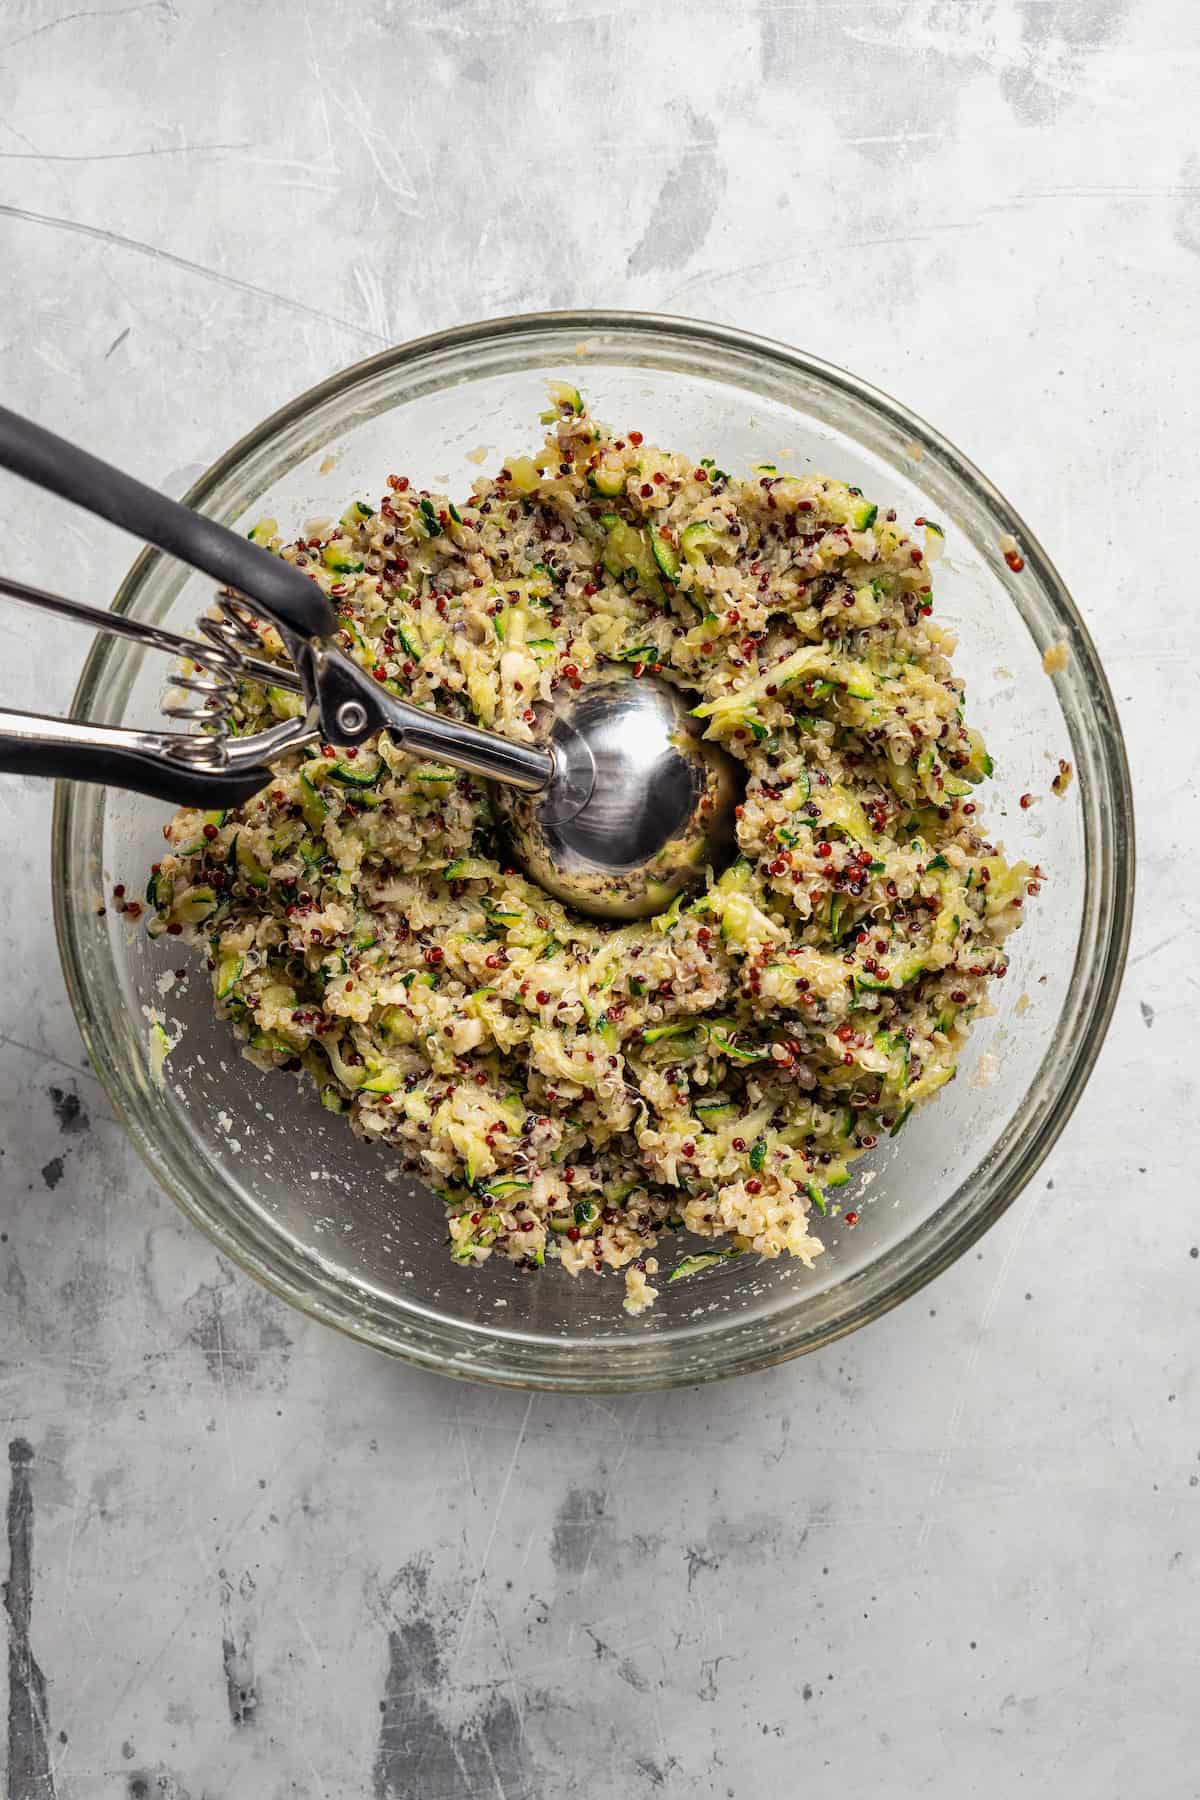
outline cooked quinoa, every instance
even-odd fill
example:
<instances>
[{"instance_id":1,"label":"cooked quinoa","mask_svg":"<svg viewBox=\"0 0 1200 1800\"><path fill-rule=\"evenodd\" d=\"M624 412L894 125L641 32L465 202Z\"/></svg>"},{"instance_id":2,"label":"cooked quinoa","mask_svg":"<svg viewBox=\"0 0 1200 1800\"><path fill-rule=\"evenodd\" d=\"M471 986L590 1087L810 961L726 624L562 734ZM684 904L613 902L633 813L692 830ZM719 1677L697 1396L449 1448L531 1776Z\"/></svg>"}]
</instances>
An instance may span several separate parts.
<instances>
[{"instance_id":1,"label":"cooked quinoa","mask_svg":"<svg viewBox=\"0 0 1200 1800\"><path fill-rule=\"evenodd\" d=\"M985 836L976 794L992 766L980 734L965 723L952 634L932 623L932 568L943 534L923 518L912 529L841 481L761 466L745 479L598 424L573 388L554 383L543 450L513 458L456 505L393 474L378 506L357 500L334 527L287 542L267 519L251 535L309 573L333 600L347 651L396 695L523 740L538 736L541 703L615 659L679 683L746 773L736 862L654 919L613 927L574 915L511 868L482 783L399 752L385 733L358 750L314 745L279 762L271 786L229 813L178 812L150 881L151 929L193 936L206 949L217 1004L259 1066L303 1071L361 1138L386 1140L445 1200L452 1258L477 1265L496 1253L534 1270L553 1257L571 1274L623 1267L630 1311L651 1303L664 1239L684 1228L713 1247L671 1262L671 1280L733 1254L819 1256L818 1216L836 1214L851 1164L953 1077L970 1022L1007 966L1004 943L1041 871L1008 860ZM242 685L237 726L247 733L300 708L289 693Z\"/></svg>"}]
</instances>

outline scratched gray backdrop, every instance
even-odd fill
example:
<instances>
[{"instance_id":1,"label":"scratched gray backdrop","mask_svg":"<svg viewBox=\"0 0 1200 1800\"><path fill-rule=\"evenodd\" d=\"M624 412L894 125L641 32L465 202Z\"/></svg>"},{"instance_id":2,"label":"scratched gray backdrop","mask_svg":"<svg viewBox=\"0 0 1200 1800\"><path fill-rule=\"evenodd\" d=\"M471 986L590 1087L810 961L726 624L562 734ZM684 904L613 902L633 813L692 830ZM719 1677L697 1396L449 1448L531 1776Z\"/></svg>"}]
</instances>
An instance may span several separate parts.
<instances>
[{"instance_id":1,"label":"scratched gray backdrop","mask_svg":"<svg viewBox=\"0 0 1200 1800\"><path fill-rule=\"evenodd\" d=\"M1200 159L1195 108L1200 22L1191 0L691 1L356 0L355 5L165 0L110 6L4 0L0 8L0 393L173 491L269 409L375 347L472 317L550 305L648 306L744 324L849 366L915 405L979 461L1035 524L1079 598L1115 682L1142 799L1140 910L1125 995L1091 1089L1051 1162L981 1249L904 1310L824 1354L729 1387L621 1402L488 1393L409 1372L294 1316L224 1264L148 1181L87 1070L57 969L48 909L48 789L0 780L5 905L0 916L0 1403L8 1532L8 1800L266 1800L405 1796L541 1800L822 1795L1190 1796L1199 1793L1197 1572L1200 1565L1196 967L1185 948L1199 911L1184 849L1196 836L1195 490L1200 356ZM105 603L131 554L117 535L0 482L4 568ZM0 703L66 705L84 646L13 611L5 617Z\"/></svg>"}]
</instances>

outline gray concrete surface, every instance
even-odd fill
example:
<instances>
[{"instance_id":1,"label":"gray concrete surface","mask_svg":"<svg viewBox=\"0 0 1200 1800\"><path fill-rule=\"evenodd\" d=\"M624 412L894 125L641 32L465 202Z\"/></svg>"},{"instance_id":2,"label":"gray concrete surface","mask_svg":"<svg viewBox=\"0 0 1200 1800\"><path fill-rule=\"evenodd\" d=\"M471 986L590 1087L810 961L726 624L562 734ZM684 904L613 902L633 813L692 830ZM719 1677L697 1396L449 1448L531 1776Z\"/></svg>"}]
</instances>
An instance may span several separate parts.
<instances>
[{"instance_id":1,"label":"gray concrete surface","mask_svg":"<svg viewBox=\"0 0 1200 1800\"><path fill-rule=\"evenodd\" d=\"M149 478L174 486L284 398L378 345L471 317L548 305L644 305L727 320L791 340L868 376L936 421L994 476L1049 544L1093 627L1123 710L1141 801L1141 901L1126 991L1090 1090L1051 1162L980 1249L900 1313L826 1353L737 1385L626 1402L493 1394L410 1373L295 1317L222 1263L143 1173L86 1065L57 969L49 912L47 788L0 780L4 882L0 1064L0 1412L8 1488L8 1749L0 1747L9 1800L217 1800L410 1796L539 1800L822 1795L1190 1796L1199 1793L1200 1432L1195 929L1195 481L1200 372L1200 16L1188 0L899 0L893 4L422 0L303 6L250 0L157 0L108 7L7 0L0 10L0 393ZM48 537L50 506L0 480L4 568L104 602L129 558L127 543L79 516ZM66 705L85 646L12 611L5 616L0 701Z\"/></svg>"}]
</instances>

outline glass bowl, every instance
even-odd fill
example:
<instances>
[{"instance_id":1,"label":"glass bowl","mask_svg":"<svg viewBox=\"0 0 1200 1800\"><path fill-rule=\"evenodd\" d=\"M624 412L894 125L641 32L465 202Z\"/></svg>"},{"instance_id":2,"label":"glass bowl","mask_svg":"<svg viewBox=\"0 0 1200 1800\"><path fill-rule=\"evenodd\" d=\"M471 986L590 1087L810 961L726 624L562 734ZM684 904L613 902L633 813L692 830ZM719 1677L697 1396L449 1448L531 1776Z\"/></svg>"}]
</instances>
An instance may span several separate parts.
<instances>
[{"instance_id":1,"label":"glass bowl","mask_svg":"<svg viewBox=\"0 0 1200 1800\"><path fill-rule=\"evenodd\" d=\"M1010 977L995 988L996 1014L977 1025L957 1078L899 1137L859 1163L840 1218L818 1223L828 1251L814 1266L744 1257L670 1286L641 1318L622 1311L623 1279L524 1274L495 1258L477 1270L450 1263L441 1202L398 1172L385 1148L364 1146L292 1076L253 1069L213 1010L206 973L174 979L185 953L99 905L119 880L138 893L159 848L166 807L128 793L60 783L54 817L55 918L67 983L91 1059L142 1156L185 1212L251 1275L306 1312L384 1350L447 1373L505 1384L608 1391L691 1383L752 1369L819 1346L890 1309L961 1255L1018 1195L1064 1127L1098 1052L1122 975L1133 897L1133 823L1128 773L1114 702L1086 629L1048 557L1002 497L953 447L903 407L846 373L798 352L727 328L635 313L556 313L485 322L432 336L361 362L297 399L232 448L189 492L188 503L234 526L273 514L287 531L378 489L393 468L436 488L466 491L484 446L489 460L538 444L547 377L582 384L598 417L742 471L761 459L834 474L909 520L924 513L944 524L947 544L935 577L936 618L960 631L958 666L997 768L983 795L990 834L1047 870L1047 887L1012 940ZM75 715L112 723L154 723L165 664L109 637L91 651L74 701ZM210 601L212 585L154 551L140 555L114 602L118 611L187 631ZM175 1045L159 1080L150 1054L149 1018L161 1016ZM1049 792L1061 756L1076 776L1061 799ZM1025 567L1010 570L1000 545L1006 533L1018 540ZM1065 641L1066 667L1049 677L1043 652Z\"/></svg>"}]
</instances>

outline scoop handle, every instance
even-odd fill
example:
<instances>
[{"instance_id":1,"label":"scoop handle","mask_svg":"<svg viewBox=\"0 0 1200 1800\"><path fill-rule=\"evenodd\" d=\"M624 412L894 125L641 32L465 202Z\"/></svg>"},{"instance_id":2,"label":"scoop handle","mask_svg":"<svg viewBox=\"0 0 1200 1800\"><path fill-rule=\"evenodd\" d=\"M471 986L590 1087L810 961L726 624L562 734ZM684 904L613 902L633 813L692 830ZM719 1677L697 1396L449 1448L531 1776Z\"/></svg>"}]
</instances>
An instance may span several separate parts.
<instances>
[{"instance_id":1,"label":"scoop handle","mask_svg":"<svg viewBox=\"0 0 1200 1800\"><path fill-rule=\"evenodd\" d=\"M326 739L333 744L355 745L384 727L398 747L410 754L431 758L468 773L531 793L548 787L557 773L555 757L543 747L516 741L416 705L390 693L335 646L321 645L313 651L313 672L321 710L321 723Z\"/></svg>"},{"instance_id":2,"label":"scoop handle","mask_svg":"<svg viewBox=\"0 0 1200 1800\"><path fill-rule=\"evenodd\" d=\"M21 415L0 406L0 466L105 519L250 598L278 624L305 638L326 638L336 630L336 616L318 585L300 570L211 519L183 505Z\"/></svg>"},{"instance_id":3,"label":"scoop handle","mask_svg":"<svg viewBox=\"0 0 1200 1800\"><path fill-rule=\"evenodd\" d=\"M178 806L213 807L238 805L273 779L266 762L214 771L168 754L172 741L169 735L52 718L0 709L0 772L48 778L64 778L119 787Z\"/></svg>"}]
</instances>

